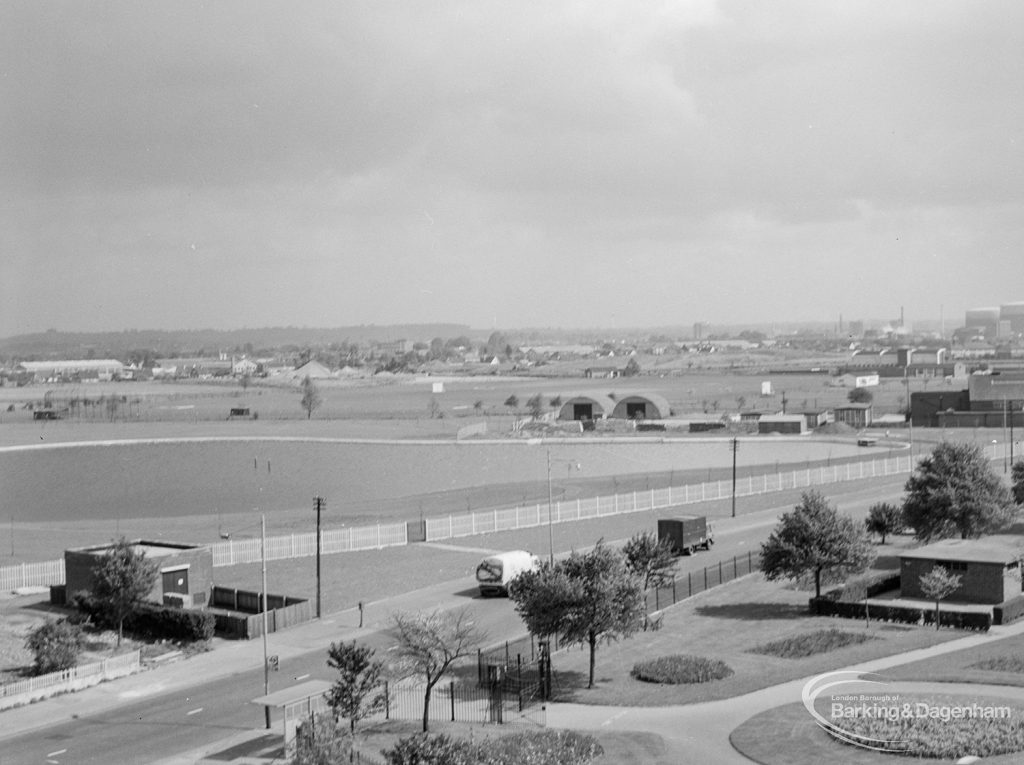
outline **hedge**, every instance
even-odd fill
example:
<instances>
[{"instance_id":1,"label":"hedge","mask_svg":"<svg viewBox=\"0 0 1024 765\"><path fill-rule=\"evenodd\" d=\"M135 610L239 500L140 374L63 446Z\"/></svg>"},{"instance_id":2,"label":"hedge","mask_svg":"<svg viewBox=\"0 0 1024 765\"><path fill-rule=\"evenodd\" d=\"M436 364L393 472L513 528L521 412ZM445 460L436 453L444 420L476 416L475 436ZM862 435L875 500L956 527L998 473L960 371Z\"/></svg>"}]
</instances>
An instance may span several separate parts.
<instances>
[{"instance_id":1,"label":"hedge","mask_svg":"<svg viewBox=\"0 0 1024 765\"><path fill-rule=\"evenodd\" d=\"M147 638L192 641L208 640L214 636L215 620L213 614L205 611L180 609L156 604L145 603L125 619L124 626L125 630L138 636ZM87 616L100 628L116 628L116 624L111 623L98 601L87 592L78 592L71 598L74 607Z\"/></svg>"},{"instance_id":2,"label":"hedge","mask_svg":"<svg viewBox=\"0 0 1024 765\"><path fill-rule=\"evenodd\" d=\"M935 624L935 611L933 606L920 608L897 606L887 606L872 604L868 610L867 616L876 621L912 624ZM817 615L856 619L866 619L865 602L839 602L823 598L819 599L811 598L809 602L810 613ZM963 629L987 631L993 623L993 615L987 612L980 613L953 611L940 611L940 625Z\"/></svg>"}]
</instances>

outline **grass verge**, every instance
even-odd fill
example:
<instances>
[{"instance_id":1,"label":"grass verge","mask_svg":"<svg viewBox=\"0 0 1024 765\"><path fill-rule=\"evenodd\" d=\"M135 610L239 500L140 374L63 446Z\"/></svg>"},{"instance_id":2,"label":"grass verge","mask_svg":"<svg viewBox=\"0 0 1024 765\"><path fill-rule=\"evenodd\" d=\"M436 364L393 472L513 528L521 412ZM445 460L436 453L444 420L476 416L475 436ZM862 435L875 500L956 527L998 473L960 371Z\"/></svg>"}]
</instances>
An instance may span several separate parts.
<instances>
[{"instance_id":1,"label":"grass verge","mask_svg":"<svg viewBox=\"0 0 1024 765\"><path fill-rule=\"evenodd\" d=\"M804 658L816 654L829 652L875 639L876 636L864 633L853 633L834 628L805 633L759 645L751 649L752 653L775 656L786 659Z\"/></svg>"}]
</instances>

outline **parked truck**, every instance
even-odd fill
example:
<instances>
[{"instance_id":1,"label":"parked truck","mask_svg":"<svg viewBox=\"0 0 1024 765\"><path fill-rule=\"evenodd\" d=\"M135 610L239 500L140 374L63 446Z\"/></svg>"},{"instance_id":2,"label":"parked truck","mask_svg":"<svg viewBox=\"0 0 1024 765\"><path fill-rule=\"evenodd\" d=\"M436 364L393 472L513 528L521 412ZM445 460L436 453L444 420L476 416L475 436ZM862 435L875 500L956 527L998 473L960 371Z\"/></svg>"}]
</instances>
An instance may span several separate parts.
<instances>
[{"instance_id":1,"label":"parked truck","mask_svg":"<svg viewBox=\"0 0 1024 765\"><path fill-rule=\"evenodd\" d=\"M523 572L538 570L540 566L540 559L528 551L518 550L498 554L484 558L476 569L476 577L482 595L507 595L509 583Z\"/></svg>"},{"instance_id":2,"label":"parked truck","mask_svg":"<svg viewBox=\"0 0 1024 765\"><path fill-rule=\"evenodd\" d=\"M666 539L671 540L673 553L690 555L698 549L709 550L714 542L713 528L704 516L675 516L677 517L659 519L657 532L659 541Z\"/></svg>"}]
</instances>

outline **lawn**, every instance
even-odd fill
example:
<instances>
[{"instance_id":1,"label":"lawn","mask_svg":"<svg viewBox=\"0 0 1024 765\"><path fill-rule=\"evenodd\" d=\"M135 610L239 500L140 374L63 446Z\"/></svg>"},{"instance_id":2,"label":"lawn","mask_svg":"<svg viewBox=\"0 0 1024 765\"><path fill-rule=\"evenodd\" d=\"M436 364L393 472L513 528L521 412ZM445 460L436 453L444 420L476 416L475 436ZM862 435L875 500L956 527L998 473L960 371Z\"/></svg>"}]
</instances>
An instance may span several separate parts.
<instances>
[{"instance_id":1,"label":"lawn","mask_svg":"<svg viewBox=\"0 0 1024 765\"><path fill-rule=\"evenodd\" d=\"M965 682L1024 687L1024 635L1015 635L1001 639L993 638L992 642L985 645L903 665L884 671L882 675L895 680L905 680L947 682Z\"/></svg>"},{"instance_id":2,"label":"lawn","mask_svg":"<svg viewBox=\"0 0 1024 765\"><path fill-rule=\"evenodd\" d=\"M570 647L553 658L557 701L604 705L659 706L725 699L784 682L873 659L961 638L963 632L874 623L866 628L863 622L807 616L807 592L765 581L758 573L717 588L667 609L660 631L642 632L620 642L598 647L594 689L587 689L588 651ZM630 674L635 662L683 652L723 661L735 674L719 681L689 685L650 684L634 679ZM852 633L870 634L875 639L798 659L788 659L751 652L758 646L830 628Z\"/></svg>"}]
</instances>

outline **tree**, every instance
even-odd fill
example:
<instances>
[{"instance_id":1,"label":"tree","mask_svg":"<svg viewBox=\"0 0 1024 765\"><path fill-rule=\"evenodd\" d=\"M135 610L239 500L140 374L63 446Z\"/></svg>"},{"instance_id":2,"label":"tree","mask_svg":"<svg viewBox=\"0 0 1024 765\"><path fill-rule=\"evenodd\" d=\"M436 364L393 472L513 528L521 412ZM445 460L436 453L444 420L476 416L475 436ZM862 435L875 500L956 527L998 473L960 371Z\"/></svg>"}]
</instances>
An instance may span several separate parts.
<instances>
[{"instance_id":1,"label":"tree","mask_svg":"<svg viewBox=\"0 0 1024 765\"><path fill-rule=\"evenodd\" d=\"M34 671L37 676L76 667L78 661L78 657L84 645L84 638L81 626L72 623L66 619L47 621L30 632L24 646L34 654Z\"/></svg>"},{"instance_id":2,"label":"tree","mask_svg":"<svg viewBox=\"0 0 1024 765\"><path fill-rule=\"evenodd\" d=\"M384 661L374 660L375 650L367 646L359 646L354 640L348 643L331 643L328 653L328 666L340 673L328 693L328 704L336 717L348 718L350 731L354 735L356 723L383 709L385 702L382 680Z\"/></svg>"},{"instance_id":3,"label":"tree","mask_svg":"<svg viewBox=\"0 0 1024 765\"><path fill-rule=\"evenodd\" d=\"M623 377L630 377L639 375L642 369L636 359L631 357L625 366L622 373Z\"/></svg>"},{"instance_id":4,"label":"tree","mask_svg":"<svg viewBox=\"0 0 1024 765\"><path fill-rule=\"evenodd\" d=\"M741 412L746 403L746 398L743 396L738 396L736 399L738 410Z\"/></svg>"},{"instance_id":5,"label":"tree","mask_svg":"<svg viewBox=\"0 0 1024 765\"><path fill-rule=\"evenodd\" d=\"M873 395L871 391L863 387L854 387L848 394L847 398L850 403L863 403L870 404L873 400Z\"/></svg>"},{"instance_id":6,"label":"tree","mask_svg":"<svg viewBox=\"0 0 1024 765\"><path fill-rule=\"evenodd\" d=\"M902 531L904 526L902 509L890 503L874 503L869 509L865 523L867 531L872 534L878 534L881 538L881 544L884 545L888 534L896 533Z\"/></svg>"},{"instance_id":7,"label":"tree","mask_svg":"<svg viewBox=\"0 0 1024 765\"><path fill-rule=\"evenodd\" d=\"M307 419L311 418L312 412L322 404L322 397L314 381L308 375L303 378L301 385L302 396L300 401L301 407L307 412Z\"/></svg>"},{"instance_id":8,"label":"tree","mask_svg":"<svg viewBox=\"0 0 1024 765\"><path fill-rule=\"evenodd\" d=\"M122 643L124 619L136 610L153 588L159 576L158 563L146 559L145 552L137 549L122 536L99 560L92 570L93 589L92 593L105 616L118 627L118 646Z\"/></svg>"},{"instance_id":9,"label":"tree","mask_svg":"<svg viewBox=\"0 0 1024 765\"><path fill-rule=\"evenodd\" d=\"M485 634L475 627L468 608L445 611L436 610L429 613L395 613L392 617L397 644L394 651L400 666L407 674L422 677L425 682L422 727L423 733L429 730L429 707L432 691L435 686L455 662L474 653L485 638Z\"/></svg>"},{"instance_id":10,"label":"tree","mask_svg":"<svg viewBox=\"0 0 1024 765\"><path fill-rule=\"evenodd\" d=\"M1012 496L1017 505L1024 506L1024 461L1017 461L1012 467L1011 473L1012 485Z\"/></svg>"},{"instance_id":11,"label":"tree","mask_svg":"<svg viewBox=\"0 0 1024 765\"><path fill-rule=\"evenodd\" d=\"M528 399L526 403L527 409L533 418L539 418L543 410L543 400L542 395L538 393Z\"/></svg>"},{"instance_id":12,"label":"tree","mask_svg":"<svg viewBox=\"0 0 1024 765\"><path fill-rule=\"evenodd\" d=\"M310 719L303 722L295 741L296 750L292 765L337 765L344 762L351 762L352 748L352 737L346 734L337 726L333 715L328 713L313 714Z\"/></svg>"},{"instance_id":13,"label":"tree","mask_svg":"<svg viewBox=\"0 0 1024 765\"><path fill-rule=\"evenodd\" d=\"M545 636L560 634L562 644L588 644L590 652L588 688L593 688L597 646L601 640L611 641L634 634L641 626L645 610L645 597L638 578L630 572L621 553L605 545L602 539L589 553L573 552L567 559L517 578L510 588L510 597L516 604L516 609L532 633Z\"/></svg>"},{"instance_id":14,"label":"tree","mask_svg":"<svg viewBox=\"0 0 1024 765\"><path fill-rule=\"evenodd\" d=\"M514 410L518 408L519 404L519 400L517 396L513 394L508 397L504 402L504 405L510 408L510 410Z\"/></svg>"},{"instance_id":15,"label":"tree","mask_svg":"<svg viewBox=\"0 0 1024 765\"><path fill-rule=\"evenodd\" d=\"M561 396L557 395L549 400L549 406L554 410L560 409L562 405L562 400Z\"/></svg>"},{"instance_id":16,"label":"tree","mask_svg":"<svg viewBox=\"0 0 1024 765\"><path fill-rule=\"evenodd\" d=\"M474 410L478 415L483 413L484 406L484 402L482 400L478 400L474 402L473 407Z\"/></svg>"},{"instance_id":17,"label":"tree","mask_svg":"<svg viewBox=\"0 0 1024 765\"><path fill-rule=\"evenodd\" d=\"M785 578L796 579L812 573L814 577L816 598L820 597L822 574L842 576L863 571L872 563L876 555L863 524L858 524L850 517L841 515L819 492L811 491L803 494L800 502L791 513L785 513L761 549L761 570L769 581Z\"/></svg>"},{"instance_id":18,"label":"tree","mask_svg":"<svg viewBox=\"0 0 1024 765\"><path fill-rule=\"evenodd\" d=\"M962 576L953 574L940 565L935 565L930 572L919 577L921 589L924 595L935 602L935 613L936 631L940 625L940 601L960 587Z\"/></svg>"},{"instance_id":19,"label":"tree","mask_svg":"<svg viewBox=\"0 0 1024 765\"><path fill-rule=\"evenodd\" d=\"M629 539L623 547L626 568L638 578L644 591L664 586L673 579L674 571L678 561L673 551L671 538L659 540L654 532L641 532Z\"/></svg>"},{"instance_id":20,"label":"tree","mask_svg":"<svg viewBox=\"0 0 1024 765\"><path fill-rule=\"evenodd\" d=\"M1010 492L993 469L979 445L960 442L943 442L935 447L931 454L920 460L914 474L906 481L903 507L904 523L914 529L916 537L923 542L958 536L962 539L975 538L1011 524L1016 511Z\"/></svg>"}]
</instances>

